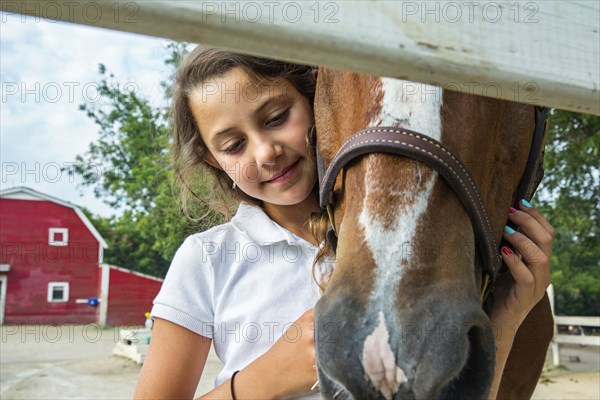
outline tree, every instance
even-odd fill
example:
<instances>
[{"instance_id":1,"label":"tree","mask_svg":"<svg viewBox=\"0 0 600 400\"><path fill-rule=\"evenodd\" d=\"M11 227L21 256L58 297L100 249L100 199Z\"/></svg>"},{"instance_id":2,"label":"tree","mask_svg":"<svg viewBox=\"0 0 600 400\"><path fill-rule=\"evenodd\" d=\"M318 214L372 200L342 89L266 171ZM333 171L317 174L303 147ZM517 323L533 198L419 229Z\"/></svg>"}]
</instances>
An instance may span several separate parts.
<instances>
[{"instance_id":1,"label":"tree","mask_svg":"<svg viewBox=\"0 0 600 400\"><path fill-rule=\"evenodd\" d=\"M67 172L80 175L83 179L82 186L93 186L95 195L121 213L109 219L87 214L110 246L105 253L105 261L160 277L164 276L175 252L186 236L222 222L219 215L200 204L196 214L206 214L205 218L195 222L188 220L181 212L173 182L169 149L170 137L166 108L153 108L148 101L126 87L121 87L115 82L114 75L108 73L104 65L100 65L99 102L83 104L79 107L99 126L99 140L90 144L86 153L76 157L76 165ZM165 64L174 65L180 61L186 45L173 43L168 46L172 53ZM166 94L170 93L170 85L162 82Z\"/></svg>"},{"instance_id":2,"label":"tree","mask_svg":"<svg viewBox=\"0 0 600 400\"><path fill-rule=\"evenodd\" d=\"M541 186L537 202L539 206L556 230L551 267L555 293L556 310L557 314L576 315L600 315L600 117L558 110L551 110L544 165L546 174Z\"/></svg>"}]
</instances>

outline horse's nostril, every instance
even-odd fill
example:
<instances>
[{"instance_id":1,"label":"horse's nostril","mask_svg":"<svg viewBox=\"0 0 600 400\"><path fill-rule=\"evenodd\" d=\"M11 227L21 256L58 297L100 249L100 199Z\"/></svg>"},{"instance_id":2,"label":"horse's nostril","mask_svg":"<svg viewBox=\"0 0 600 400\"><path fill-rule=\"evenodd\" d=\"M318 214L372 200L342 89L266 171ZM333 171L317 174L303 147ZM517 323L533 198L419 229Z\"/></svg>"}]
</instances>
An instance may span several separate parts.
<instances>
[{"instance_id":1,"label":"horse's nostril","mask_svg":"<svg viewBox=\"0 0 600 400\"><path fill-rule=\"evenodd\" d=\"M447 384L443 389L440 396L441 399L472 398L483 398L482 394L486 396L493 377L495 361L494 348L494 341L489 327L474 326L468 332L469 346L467 359L460 373Z\"/></svg>"}]
</instances>

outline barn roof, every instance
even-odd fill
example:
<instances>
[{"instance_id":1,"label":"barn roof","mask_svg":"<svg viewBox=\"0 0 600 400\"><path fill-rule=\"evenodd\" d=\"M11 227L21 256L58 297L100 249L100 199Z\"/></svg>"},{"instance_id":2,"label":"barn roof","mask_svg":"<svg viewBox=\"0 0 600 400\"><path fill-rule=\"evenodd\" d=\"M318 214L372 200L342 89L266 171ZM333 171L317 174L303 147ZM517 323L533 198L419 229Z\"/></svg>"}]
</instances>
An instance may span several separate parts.
<instances>
[{"instance_id":1,"label":"barn roof","mask_svg":"<svg viewBox=\"0 0 600 400\"><path fill-rule=\"evenodd\" d=\"M44 200L48 201L73 209L78 216L104 249L109 248L106 242L90 221L79 207L71 203L37 191L27 187L14 187L11 188L0 190L0 198L28 200Z\"/></svg>"},{"instance_id":2,"label":"barn roof","mask_svg":"<svg viewBox=\"0 0 600 400\"><path fill-rule=\"evenodd\" d=\"M136 271L111 264L104 263L100 265L101 267L105 265L112 269L114 269L122 272L127 273L145 278L148 279L163 282L164 280L158 277Z\"/></svg>"}]
</instances>

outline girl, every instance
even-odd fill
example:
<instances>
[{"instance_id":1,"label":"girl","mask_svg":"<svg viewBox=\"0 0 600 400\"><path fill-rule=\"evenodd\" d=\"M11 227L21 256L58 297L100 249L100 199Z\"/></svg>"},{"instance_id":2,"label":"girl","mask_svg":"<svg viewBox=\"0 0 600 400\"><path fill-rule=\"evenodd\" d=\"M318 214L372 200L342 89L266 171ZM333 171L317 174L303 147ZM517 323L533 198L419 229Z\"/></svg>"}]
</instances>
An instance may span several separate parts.
<instances>
[{"instance_id":1,"label":"girl","mask_svg":"<svg viewBox=\"0 0 600 400\"><path fill-rule=\"evenodd\" d=\"M317 378L312 326L314 305L319 297L319 289L310 277L313 261L319 248L307 221L318 222L317 182L315 160L310 144L313 121L312 107L315 85L313 68L232 53L223 50L197 47L180 64L175 79L172 104L175 168L183 187L182 198L185 208L193 194L193 184L205 170L211 172L221 189L241 201L236 214L230 222L188 237L177 252L151 313L155 321L151 345L136 389L135 398L191 398L194 394L212 342L224 366L216 380L216 388L201 398L288 398L312 394L318 396L318 389L312 389ZM553 229L538 211L524 203L520 211L512 210L508 218L522 227L532 240L519 233L504 236L518 248L532 241L545 256L532 273L522 261L502 254L517 283L496 303L491 320L501 329L514 332L529 311L541 298L549 282L549 261ZM498 347L497 366L491 396L495 393L513 338L502 334Z\"/></svg>"}]
</instances>

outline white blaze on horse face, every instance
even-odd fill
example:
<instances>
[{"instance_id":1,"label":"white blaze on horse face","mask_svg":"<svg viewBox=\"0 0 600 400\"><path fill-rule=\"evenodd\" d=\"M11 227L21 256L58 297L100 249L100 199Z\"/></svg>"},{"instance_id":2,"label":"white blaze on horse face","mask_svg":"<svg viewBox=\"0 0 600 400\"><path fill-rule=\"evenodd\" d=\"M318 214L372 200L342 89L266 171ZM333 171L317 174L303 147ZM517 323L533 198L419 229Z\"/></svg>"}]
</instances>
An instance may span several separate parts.
<instances>
[{"instance_id":1,"label":"white blaze on horse face","mask_svg":"<svg viewBox=\"0 0 600 400\"><path fill-rule=\"evenodd\" d=\"M406 198L411 200L397 209L395 221L385 227L369 209L376 203L375 193L383 189L376 184L382 178L376 155L368 155L366 159L365 192L363 207L359 216L359 222L364 228L365 239L377 265L376 280L371 296L376 305L397 297L389 291L397 288L402 274L401 265L409 264L410 254L415 245L414 240L416 228L428 204L438 173L428 174L429 179L419 186L421 192L415 192L415 187L407 187L400 179L396 187L385 186L385 191L389 193L389 198ZM395 126L414 130L437 140L441 140L441 115L442 89L437 87L388 78L381 78L382 82L381 89L383 93L380 114L371 121L372 126Z\"/></svg>"},{"instance_id":2,"label":"white blaze on horse face","mask_svg":"<svg viewBox=\"0 0 600 400\"><path fill-rule=\"evenodd\" d=\"M382 160L376 155L371 154L365 157L366 168L365 179L365 195L359 221L364 230L365 240L376 264L375 280L370 298L371 311L383 310L391 320L391 326L398 326L402 321L396 321L395 302L404 270L411 265L411 254L416 245L415 241L416 229L428 205L438 173L433 172L422 176L417 176L419 184L408 187L401 179L387 179L385 185L376 184L382 180ZM393 126L402 127L416 131L440 141L442 132L441 117L442 88L386 78L382 78L383 101L379 115L372 120L371 126ZM379 207L393 208L393 222L384 224L378 218L378 212L372 212ZM420 175L420 170L418 165L414 173ZM388 205L376 204L388 200ZM380 195L385 190L385 196Z\"/></svg>"},{"instance_id":3,"label":"white blaze on horse face","mask_svg":"<svg viewBox=\"0 0 600 400\"><path fill-rule=\"evenodd\" d=\"M415 245L414 240L417 225L427 207L438 173L427 174L430 178L418 187L421 192L415 192L415 187L407 187L400 179L396 187L385 186L385 191L397 198L406 198L411 200L397 209L395 221L385 227L369 209L376 202L375 193L383 189L376 184L381 178L381 170L378 171L377 156L370 155L366 156L365 191L363 207L359 216L359 222L363 227L367 244L377 265L375 285L371 297L376 304L397 297L389 291L397 287L402 274L401 266L410 264L410 254ZM381 111L378 116L373 118L371 126L397 126L413 130L440 141L442 132L441 115L442 89L433 86L386 78L382 78L381 89L383 93Z\"/></svg>"},{"instance_id":4,"label":"white blaze on horse face","mask_svg":"<svg viewBox=\"0 0 600 400\"><path fill-rule=\"evenodd\" d=\"M384 314L380 310L379 315L379 324L372 333L365 339L363 350L363 367L367 376L375 388L380 391L386 399L391 399L393 395L397 392L400 385L408 380L403 370L396 365L394 354L389 343L389 334L386 327Z\"/></svg>"},{"instance_id":5,"label":"white blaze on horse face","mask_svg":"<svg viewBox=\"0 0 600 400\"><path fill-rule=\"evenodd\" d=\"M368 125L369 127L382 126L395 126L413 130L437 140L441 140L441 119L440 110L443 92L442 88L430 85L389 78L381 78L381 90L383 94L383 100L381 106L381 110L378 115L374 116Z\"/></svg>"}]
</instances>

